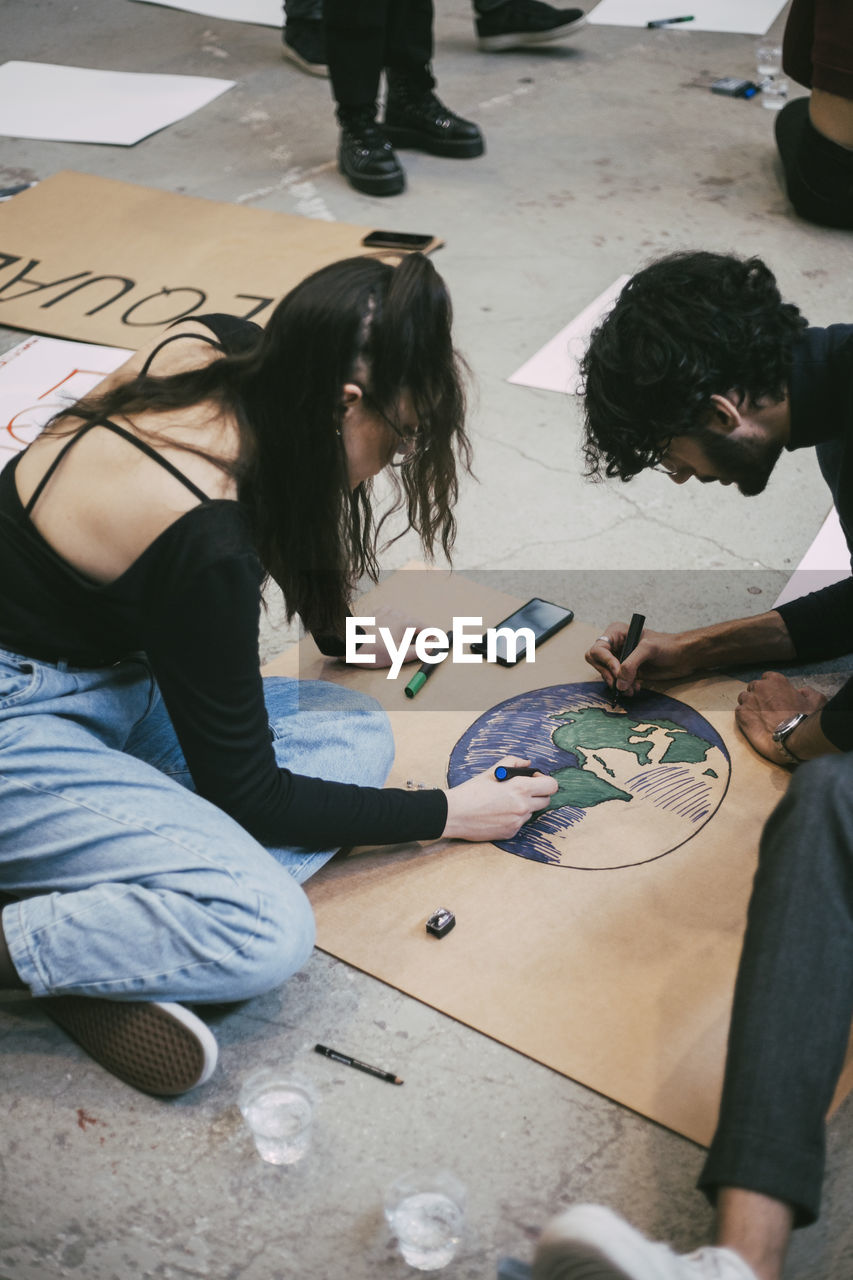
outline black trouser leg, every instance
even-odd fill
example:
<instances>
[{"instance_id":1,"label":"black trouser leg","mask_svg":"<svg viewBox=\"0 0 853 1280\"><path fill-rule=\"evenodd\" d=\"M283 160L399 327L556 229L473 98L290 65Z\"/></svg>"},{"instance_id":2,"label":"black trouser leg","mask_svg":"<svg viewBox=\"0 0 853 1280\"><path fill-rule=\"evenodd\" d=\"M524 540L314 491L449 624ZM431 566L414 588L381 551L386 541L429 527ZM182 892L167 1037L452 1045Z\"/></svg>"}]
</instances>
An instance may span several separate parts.
<instances>
[{"instance_id":1,"label":"black trouser leg","mask_svg":"<svg viewBox=\"0 0 853 1280\"><path fill-rule=\"evenodd\" d=\"M338 107L346 109L375 105L385 58L388 15L392 0L325 0L324 11L328 62L333 96Z\"/></svg>"},{"instance_id":2,"label":"black trouser leg","mask_svg":"<svg viewBox=\"0 0 853 1280\"><path fill-rule=\"evenodd\" d=\"M389 17L385 64L388 69L405 76L412 90L416 92L432 90L435 82L430 70L433 53L433 0L392 0Z\"/></svg>"},{"instance_id":3,"label":"black trouser leg","mask_svg":"<svg viewBox=\"0 0 853 1280\"><path fill-rule=\"evenodd\" d=\"M433 0L325 0L324 16L327 44L327 54L333 95L339 108L355 108L375 104L378 95L381 72L386 66L405 73L419 90L432 88L434 82L428 68L432 55Z\"/></svg>"},{"instance_id":4,"label":"black trouser leg","mask_svg":"<svg viewBox=\"0 0 853 1280\"><path fill-rule=\"evenodd\" d=\"M818 1215L825 1156L825 1117L842 1068L853 1014L853 755L825 756L798 767L787 793L765 826L736 986L720 1120L699 1185L712 1198L720 1185L746 1188L794 1205L798 1227L814 1220Z\"/></svg>"}]
</instances>

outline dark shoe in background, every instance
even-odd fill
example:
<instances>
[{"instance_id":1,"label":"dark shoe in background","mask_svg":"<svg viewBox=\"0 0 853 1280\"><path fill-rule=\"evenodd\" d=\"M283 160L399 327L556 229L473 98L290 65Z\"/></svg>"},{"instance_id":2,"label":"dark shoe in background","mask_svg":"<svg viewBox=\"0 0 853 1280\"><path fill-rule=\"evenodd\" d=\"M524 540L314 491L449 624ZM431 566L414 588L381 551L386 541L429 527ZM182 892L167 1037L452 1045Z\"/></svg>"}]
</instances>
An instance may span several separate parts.
<instances>
[{"instance_id":1,"label":"dark shoe in background","mask_svg":"<svg viewBox=\"0 0 853 1280\"><path fill-rule=\"evenodd\" d=\"M784 172L789 200L800 217L818 225L839 229L853 230L853 151L836 143L815 129L809 118L809 97L800 97L790 102L778 113L775 124L776 140Z\"/></svg>"},{"instance_id":2,"label":"dark shoe in background","mask_svg":"<svg viewBox=\"0 0 853 1280\"><path fill-rule=\"evenodd\" d=\"M484 139L477 125L460 117L448 109L431 90L414 89L402 74L390 70L387 74L388 88L383 127L385 133L392 143L400 147L417 149L439 156L454 158L472 158L483 154L485 149Z\"/></svg>"},{"instance_id":3,"label":"dark shoe in background","mask_svg":"<svg viewBox=\"0 0 853 1280\"><path fill-rule=\"evenodd\" d=\"M480 14L476 20L479 50L492 52L544 43L572 36L586 24L585 12L579 8L559 9L537 0L509 0L506 4Z\"/></svg>"},{"instance_id":4,"label":"dark shoe in background","mask_svg":"<svg viewBox=\"0 0 853 1280\"><path fill-rule=\"evenodd\" d=\"M405 173L383 128L377 125L373 108L351 110L339 108L338 117L341 128L339 151L339 170L356 190L376 196L388 196L403 192L405 185Z\"/></svg>"},{"instance_id":5,"label":"dark shoe in background","mask_svg":"<svg viewBox=\"0 0 853 1280\"><path fill-rule=\"evenodd\" d=\"M320 77L329 77L329 72L327 62L325 32L322 20L294 19L287 20L282 31L283 55L292 61L307 73Z\"/></svg>"}]
</instances>

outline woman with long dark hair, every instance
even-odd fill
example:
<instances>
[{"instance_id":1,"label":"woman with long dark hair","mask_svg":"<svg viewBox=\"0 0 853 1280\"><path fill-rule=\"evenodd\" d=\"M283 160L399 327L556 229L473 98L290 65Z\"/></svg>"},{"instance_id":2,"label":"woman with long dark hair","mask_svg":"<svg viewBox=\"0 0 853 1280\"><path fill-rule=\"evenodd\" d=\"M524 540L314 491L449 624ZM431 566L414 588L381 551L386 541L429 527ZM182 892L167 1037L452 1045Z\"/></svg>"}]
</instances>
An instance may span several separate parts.
<instances>
[{"instance_id":1,"label":"woman with long dark hair","mask_svg":"<svg viewBox=\"0 0 853 1280\"><path fill-rule=\"evenodd\" d=\"M443 283L427 259L412 255L395 267L365 256L330 265L305 280L278 305L266 329L222 314L183 321L135 355L87 398L55 417L33 444L0 474L0 888L6 896L0 932L0 988L24 987L99 1060L135 1086L160 1094L180 1093L209 1077L217 1044L205 1024L181 1004L240 1000L277 986L303 964L313 945L313 917L300 884L342 845L451 837L490 839L513 834L555 788L549 777L499 784L485 774L449 791L382 790L394 752L387 718L374 700L326 682L260 678L257 635L264 578L278 582L288 610L316 634L340 638L355 581L376 572L377 523L371 506L370 479L396 461L399 502L428 552L453 545L458 462L469 465L460 364L451 342L451 306Z\"/></svg>"}]
</instances>

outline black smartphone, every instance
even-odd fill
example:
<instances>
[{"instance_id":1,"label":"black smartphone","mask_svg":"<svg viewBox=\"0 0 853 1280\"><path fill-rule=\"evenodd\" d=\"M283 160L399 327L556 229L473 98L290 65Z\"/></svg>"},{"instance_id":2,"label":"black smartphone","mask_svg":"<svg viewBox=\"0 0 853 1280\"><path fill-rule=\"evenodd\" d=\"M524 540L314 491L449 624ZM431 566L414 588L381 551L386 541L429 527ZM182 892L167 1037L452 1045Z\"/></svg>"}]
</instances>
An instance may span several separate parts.
<instances>
[{"instance_id":1,"label":"black smartphone","mask_svg":"<svg viewBox=\"0 0 853 1280\"><path fill-rule=\"evenodd\" d=\"M376 230L366 235L361 242L363 246L375 248L395 248L417 250L426 249L436 238L432 235L383 230Z\"/></svg>"},{"instance_id":2,"label":"black smartphone","mask_svg":"<svg viewBox=\"0 0 853 1280\"><path fill-rule=\"evenodd\" d=\"M522 628L528 628L533 634L534 642L537 647L572 621L574 615L572 610L539 598L532 598L519 609L495 625L492 630L499 631L506 629L516 632ZM516 645L506 636L498 634L495 638L495 659L499 664L507 666L513 665L527 656L527 637L519 637ZM485 636L484 640L470 645L472 652L488 655Z\"/></svg>"}]
</instances>

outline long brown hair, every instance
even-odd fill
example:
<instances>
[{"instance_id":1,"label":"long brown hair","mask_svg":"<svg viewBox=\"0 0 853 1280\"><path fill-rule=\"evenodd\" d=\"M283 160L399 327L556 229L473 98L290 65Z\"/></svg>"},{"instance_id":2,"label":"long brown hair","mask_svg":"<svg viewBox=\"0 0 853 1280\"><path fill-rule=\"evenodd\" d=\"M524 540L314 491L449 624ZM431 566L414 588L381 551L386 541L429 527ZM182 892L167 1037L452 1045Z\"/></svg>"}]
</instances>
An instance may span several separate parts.
<instances>
[{"instance_id":1,"label":"long brown hair","mask_svg":"<svg viewBox=\"0 0 853 1280\"><path fill-rule=\"evenodd\" d=\"M470 471L471 451L465 428L464 364L452 345L452 306L443 281L427 258L411 253L396 266L369 256L338 261L308 276L277 305L267 325L249 349L169 377L140 376L100 396L85 398L53 421L70 416L86 420L144 411L161 412L209 401L234 414L242 441L236 460L210 459L237 480L239 496L250 509L257 551L266 570L281 587L289 617L298 612L309 630L340 633L354 585L364 574L376 579L378 530L392 512L405 509L408 527L416 530L429 559L439 544L448 558L457 532L453 511L458 494L457 461ZM369 480L350 492L340 431L343 387L347 381L363 383L371 402L390 416L404 388L410 395L424 448L397 473L397 499L378 523L373 512Z\"/></svg>"}]
</instances>

